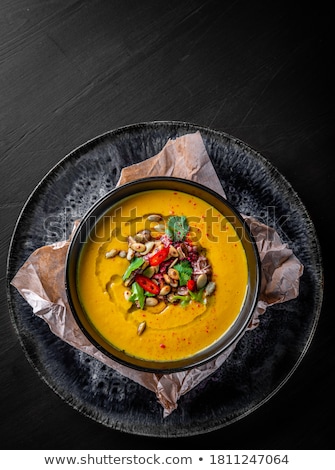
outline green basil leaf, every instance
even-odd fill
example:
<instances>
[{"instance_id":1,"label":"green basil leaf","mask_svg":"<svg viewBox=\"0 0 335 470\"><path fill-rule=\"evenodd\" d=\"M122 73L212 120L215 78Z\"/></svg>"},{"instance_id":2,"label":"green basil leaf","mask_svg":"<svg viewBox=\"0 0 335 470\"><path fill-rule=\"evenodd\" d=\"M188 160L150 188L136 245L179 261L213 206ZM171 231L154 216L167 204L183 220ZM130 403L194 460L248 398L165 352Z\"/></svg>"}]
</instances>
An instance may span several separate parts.
<instances>
[{"instance_id":1,"label":"green basil leaf","mask_svg":"<svg viewBox=\"0 0 335 470\"><path fill-rule=\"evenodd\" d=\"M123 281L129 278L130 274L135 270L139 268L143 263L144 262L144 258L142 257L135 257L131 262L125 272L122 278Z\"/></svg>"},{"instance_id":2,"label":"green basil leaf","mask_svg":"<svg viewBox=\"0 0 335 470\"><path fill-rule=\"evenodd\" d=\"M203 294L204 288L203 288L198 291L193 292L189 290L189 294L192 299L193 300L198 302L203 303Z\"/></svg>"}]
</instances>

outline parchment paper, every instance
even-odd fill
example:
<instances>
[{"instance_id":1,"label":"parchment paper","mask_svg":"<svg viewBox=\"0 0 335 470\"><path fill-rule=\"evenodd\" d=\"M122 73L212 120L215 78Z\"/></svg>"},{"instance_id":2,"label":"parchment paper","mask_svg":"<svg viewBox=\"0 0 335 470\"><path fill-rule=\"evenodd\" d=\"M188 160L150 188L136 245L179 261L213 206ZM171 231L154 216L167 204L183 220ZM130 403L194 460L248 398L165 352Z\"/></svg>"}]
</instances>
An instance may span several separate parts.
<instances>
[{"instance_id":1,"label":"parchment paper","mask_svg":"<svg viewBox=\"0 0 335 470\"><path fill-rule=\"evenodd\" d=\"M167 417L177 406L179 398L193 388L220 367L234 349L236 343L214 360L200 367L187 371L161 375L153 373L137 371L119 364L103 354L88 341L75 322L67 301L64 280L66 255L70 240L66 240L39 248L28 258L13 279L11 283L31 306L35 315L46 321L53 333L71 345L92 356L132 380L154 392L163 408L163 416ZM244 217L255 238L262 265L262 275L260 296L250 324L247 330L251 330L259 326L260 321L259 317L265 312L268 306L295 298L299 293L299 280L303 272L303 266L288 246L282 242L278 234L274 229L263 224L253 217ZM121 173L118 185L143 177L168 175L193 180L206 185L225 197L224 191L205 148L200 133L196 132L168 141L160 153L140 163L124 168Z\"/></svg>"}]
</instances>

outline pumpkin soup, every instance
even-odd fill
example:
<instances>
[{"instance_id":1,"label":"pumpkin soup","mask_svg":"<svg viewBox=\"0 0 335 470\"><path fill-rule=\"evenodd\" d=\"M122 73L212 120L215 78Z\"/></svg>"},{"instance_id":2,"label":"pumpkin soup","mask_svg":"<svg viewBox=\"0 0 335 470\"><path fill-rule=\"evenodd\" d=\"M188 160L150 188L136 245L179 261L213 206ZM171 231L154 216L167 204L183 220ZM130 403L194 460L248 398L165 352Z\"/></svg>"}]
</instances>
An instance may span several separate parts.
<instances>
[{"instance_id":1,"label":"pumpkin soup","mask_svg":"<svg viewBox=\"0 0 335 470\"><path fill-rule=\"evenodd\" d=\"M146 191L128 197L116 204L98 221L85 244L80 257L77 276L77 285L80 301L92 325L107 342L129 355L150 361L173 361L192 356L217 341L233 324L243 306L248 284L248 268L243 246L232 224L218 211L200 198L178 191L163 189Z\"/></svg>"}]
</instances>

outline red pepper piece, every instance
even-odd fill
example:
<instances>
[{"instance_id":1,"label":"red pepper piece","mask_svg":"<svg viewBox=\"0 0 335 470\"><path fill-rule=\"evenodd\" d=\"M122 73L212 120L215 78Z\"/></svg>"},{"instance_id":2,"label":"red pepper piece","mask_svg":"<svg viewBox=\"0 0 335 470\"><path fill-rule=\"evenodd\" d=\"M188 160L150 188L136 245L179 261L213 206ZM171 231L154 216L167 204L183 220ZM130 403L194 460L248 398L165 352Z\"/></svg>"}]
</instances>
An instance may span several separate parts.
<instances>
[{"instance_id":1,"label":"red pepper piece","mask_svg":"<svg viewBox=\"0 0 335 470\"><path fill-rule=\"evenodd\" d=\"M167 257L169 253L169 247L166 247L162 249L149 258L149 262L151 266L156 266L162 263Z\"/></svg>"},{"instance_id":2,"label":"red pepper piece","mask_svg":"<svg viewBox=\"0 0 335 470\"><path fill-rule=\"evenodd\" d=\"M187 288L191 291L193 292L194 291L196 287L196 283L193 279L189 279L187 282Z\"/></svg>"},{"instance_id":3,"label":"red pepper piece","mask_svg":"<svg viewBox=\"0 0 335 470\"><path fill-rule=\"evenodd\" d=\"M160 290L159 286L153 281L149 278L143 275L137 274L135 277L135 281L146 291L152 294L157 295L159 294Z\"/></svg>"}]
</instances>

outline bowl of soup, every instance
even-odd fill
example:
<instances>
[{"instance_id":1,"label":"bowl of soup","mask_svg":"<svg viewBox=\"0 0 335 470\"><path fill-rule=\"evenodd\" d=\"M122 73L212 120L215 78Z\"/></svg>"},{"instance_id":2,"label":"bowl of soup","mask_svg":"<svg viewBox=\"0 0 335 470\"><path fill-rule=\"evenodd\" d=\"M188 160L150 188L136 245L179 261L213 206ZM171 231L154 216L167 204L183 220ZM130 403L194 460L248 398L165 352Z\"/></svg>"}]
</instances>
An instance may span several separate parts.
<instances>
[{"instance_id":1,"label":"bowl of soup","mask_svg":"<svg viewBox=\"0 0 335 470\"><path fill-rule=\"evenodd\" d=\"M116 188L99 200L83 217L70 243L66 263L66 290L70 307L76 321L88 340L107 356L124 365L139 370L166 373L194 368L216 358L243 335L249 323L258 299L260 280L260 265L257 248L248 227L240 213L225 199L213 191L197 183L177 178L159 177L140 179Z\"/></svg>"}]
</instances>

